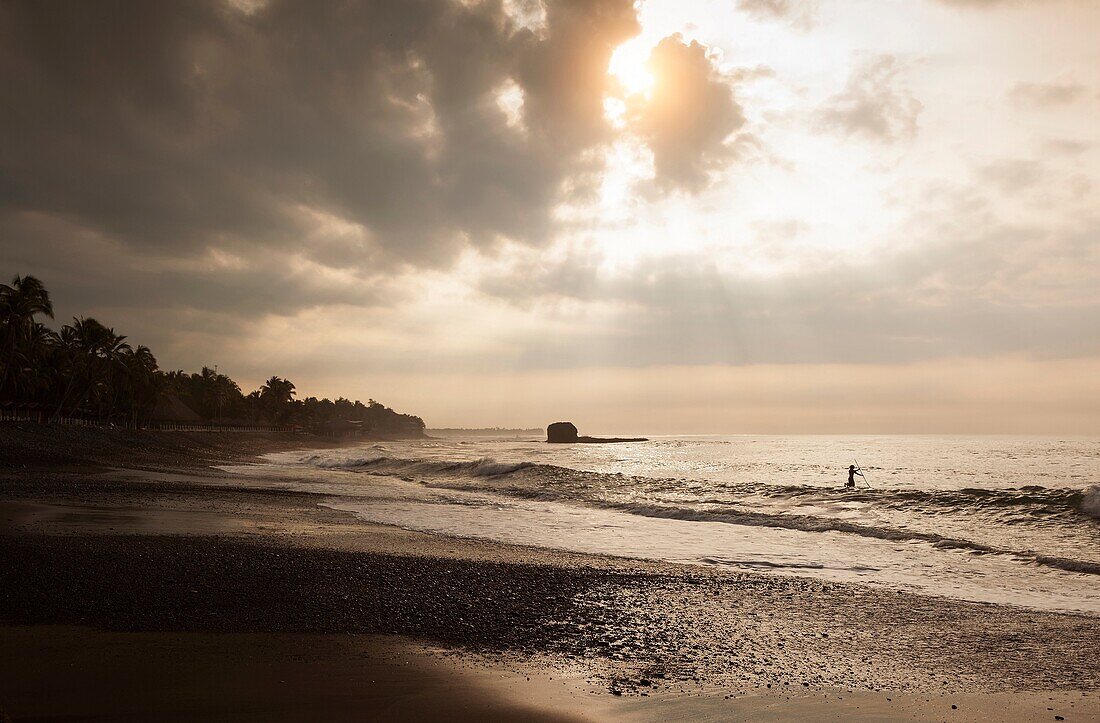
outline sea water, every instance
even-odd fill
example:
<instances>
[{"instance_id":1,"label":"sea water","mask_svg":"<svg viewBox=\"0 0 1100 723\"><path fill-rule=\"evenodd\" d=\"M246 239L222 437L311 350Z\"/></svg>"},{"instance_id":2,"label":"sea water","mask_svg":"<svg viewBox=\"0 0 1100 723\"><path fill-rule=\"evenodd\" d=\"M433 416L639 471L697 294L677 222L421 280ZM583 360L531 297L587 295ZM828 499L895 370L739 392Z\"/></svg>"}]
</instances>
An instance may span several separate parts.
<instances>
[{"instance_id":1,"label":"sea water","mask_svg":"<svg viewBox=\"0 0 1100 723\"><path fill-rule=\"evenodd\" d=\"M329 507L354 513L363 520L431 532L549 548L806 576L970 600L1100 614L1100 439L923 436L683 436L628 443L550 445L535 439L454 438L364 444L343 449L269 454L264 464L226 468L258 484L323 493ZM849 464L861 465L865 475L856 490L844 488Z\"/></svg>"}]
</instances>

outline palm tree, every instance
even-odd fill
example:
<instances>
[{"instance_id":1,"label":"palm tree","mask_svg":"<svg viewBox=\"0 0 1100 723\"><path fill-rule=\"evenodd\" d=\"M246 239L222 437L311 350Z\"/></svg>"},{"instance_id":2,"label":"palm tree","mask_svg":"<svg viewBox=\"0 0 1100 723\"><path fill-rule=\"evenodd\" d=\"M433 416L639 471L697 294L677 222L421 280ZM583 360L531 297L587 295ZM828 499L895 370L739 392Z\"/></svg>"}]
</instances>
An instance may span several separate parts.
<instances>
[{"instance_id":1,"label":"palm tree","mask_svg":"<svg viewBox=\"0 0 1100 723\"><path fill-rule=\"evenodd\" d=\"M259 400L262 406L268 411L273 422L278 423L284 419L289 411L289 406L295 393L295 385L288 380L272 375L259 390Z\"/></svg>"},{"instance_id":2,"label":"palm tree","mask_svg":"<svg viewBox=\"0 0 1100 723\"><path fill-rule=\"evenodd\" d=\"M181 371L161 372L151 351L146 346L131 347L125 336L91 318L75 317L55 333L35 319L40 315L53 318L52 300L41 282L33 276L15 276L11 284L0 284L0 400L15 399L54 406L53 420L66 413L139 427L151 415L161 394L175 394L207 419L221 419L230 416L281 424L293 422L317 429L334 420L352 420L381 429L423 431L423 422L417 417L401 415L371 399L367 405L340 397L333 401L311 397L303 401L295 400L295 384L275 375L246 397L231 378L207 367L195 375Z\"/></svg>"},{"instance_id":3,"label":"palm tree","mask_svg":"<svg viewBox=\"0 0 1100 723\"><path fill-rule=\"evenodd\" d=\"M217 373L213 380L213 397L215 409L215 418L221 418L226 416L227 406L240 407L239 403L242 398L240 387L228 375Z\"/></svg>"},{"instance_id":4,"label":"palm tree","mask_svg":"<svg viewBox=\"0 0 1100 723\"><path fill-rule=\"evenodd\" d=\"M34 322L31 326L29 333L19 346L12 362L13 374L11 378L16 395L28 399L39 399L48 394L50 387L54 383L52 363L59 336L39 322Z\"/></svg>"},{"instance_id":5,"label":"palm tree","mask_svg":"<svg viewBox=\"0 0 1100 723\"><path fill-rule=\"evenodd\" d=\"M132 427L139 427L142 414L149 415L154 409L161 390L165 382L165 376L159 373L156 359L148 347L140 345L134 349L126 349L121 354L125 368L124 384L120 390L120 395L125 403L123 407L129 410L128 424Z\"/></svg>"},{"instance_id":6,"label":"palm tree","mask_svg":"<svg viewBox=\"0 0 1100 723\"><path fill-rule=\"evenodd\" d=\"M113 383L118 372L125 368L124 354L131 349L124 336L116 334L113 328L108 328L92 318L74 318L73 323L62 328L60 337L68 367L65 371L68 377L67 385L55 414L59 417L72 391L79 391L83 386L76 409L82 408L93 398L102 413L106 403L109 416L113 404L111 398Z\"/></svg>"},{"instance_id":7,"label":"palm tree","mask_svg":"<svg viewBox=\"0 0 1100 723\"><path fill-rule=\"evenodd\" d=\"M192 379L198 384L201 407L205 416L209 418L219 418L224 417L228 406L236 402L238 407L242 396L239 386L231 378L208 367L203 367L199 375L193 375Z\"/></svg>"},{"instance_id":8,"label":"palm tree","mask_svg":"<svg viewBox=\"0 0 1100 723\"><path fill-rule=\"evenodd\" d=\"M48 293L41 281L33 276L20 276L16 275L10 285L0 283L0 327L5 361L3 370L0 374L0 394L5 387L14 367L17 349L30 338L34 330L34 316L39 313L53 319L53 307Z\"/></svg>"},{"instance_id":9,"label":"palm tree","mask_svg":"<svg viewBox=\"0 0 1100 723\"><path fill-rule=\"evenodd\" d=\"M103 421L110 421L114 411L121 379L126 371L127 354L133 350L125 340L126 336L116 334L113 328L104 327L105 331L100 340L97 355L100 369L97 399Z\"/></svg>"}]
</instances>

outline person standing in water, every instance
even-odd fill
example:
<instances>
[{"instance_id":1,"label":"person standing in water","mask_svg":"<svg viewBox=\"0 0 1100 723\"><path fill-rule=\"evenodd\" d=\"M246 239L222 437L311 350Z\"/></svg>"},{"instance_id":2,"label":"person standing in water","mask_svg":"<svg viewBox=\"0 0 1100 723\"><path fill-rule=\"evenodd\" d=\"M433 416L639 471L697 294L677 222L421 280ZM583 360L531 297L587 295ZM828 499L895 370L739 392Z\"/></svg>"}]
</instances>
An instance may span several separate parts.
<instances>
[{"instance_id":1,"label":"person standing in water","mask_svg":"<svg viewBox=\"0 0 1100 723\"><path fill-rule=\"evenodd\" d=\"M855 488L856 485L854 477L857 475L864 477L863 473L857 469L855 465L850 465L848 472L848 480L846 484L846 488Z\"/></svg>"}]
</instances>

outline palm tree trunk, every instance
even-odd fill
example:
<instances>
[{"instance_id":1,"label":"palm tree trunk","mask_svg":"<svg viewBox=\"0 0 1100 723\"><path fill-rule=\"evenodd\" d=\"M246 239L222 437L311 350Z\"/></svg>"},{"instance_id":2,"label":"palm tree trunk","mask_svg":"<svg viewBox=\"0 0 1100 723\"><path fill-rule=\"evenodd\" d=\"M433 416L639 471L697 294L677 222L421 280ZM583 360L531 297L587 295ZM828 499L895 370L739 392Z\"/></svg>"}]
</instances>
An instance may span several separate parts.
<instances>
[{"instance_id":1,"label":"palm tree trunk","mask_svg":"<svg viewBox=\"0 0 1100 723\"><path fill-rule=\"evenodd\" d=\"M0 394L3 394L7 381L12 364L13 366L16 347L16 336L13 329L10 338L11 344L7 362L5 363L3 371L0 375Z\"/></svg>"},{"instance_id":2,"label":"palm tree trunk","mask_svg":"<svg viewBox=\"0 0 1100 723\"><path fill-rule=\"evenodd\" d=\"M65 403L67 400L74 384L76 376L75 369L74 372L70 377L67 386L59 404L51 420L52 421L59 419Z\"/></svg>"}]
</instances>

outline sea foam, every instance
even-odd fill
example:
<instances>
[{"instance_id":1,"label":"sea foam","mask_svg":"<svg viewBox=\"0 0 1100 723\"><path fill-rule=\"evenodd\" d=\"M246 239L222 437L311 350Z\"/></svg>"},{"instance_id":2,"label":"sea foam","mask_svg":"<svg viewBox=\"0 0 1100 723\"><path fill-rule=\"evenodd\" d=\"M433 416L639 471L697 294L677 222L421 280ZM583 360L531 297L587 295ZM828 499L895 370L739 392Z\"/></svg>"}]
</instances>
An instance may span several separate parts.
<instances>
[{"instance_id":1,"label":"sea foam","mask_svg":"<svg viewBox=\"0 0 1100 723\"><path fill-rule=\"evenodd\" d=\"M1082 512L1094 518L1100 519L1100 485L1094 485L1084 492L1080 508Z\"/></svg>"}]
</instances>

